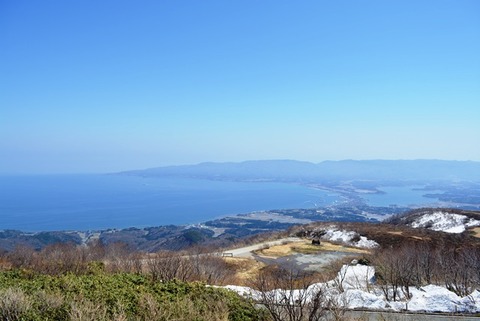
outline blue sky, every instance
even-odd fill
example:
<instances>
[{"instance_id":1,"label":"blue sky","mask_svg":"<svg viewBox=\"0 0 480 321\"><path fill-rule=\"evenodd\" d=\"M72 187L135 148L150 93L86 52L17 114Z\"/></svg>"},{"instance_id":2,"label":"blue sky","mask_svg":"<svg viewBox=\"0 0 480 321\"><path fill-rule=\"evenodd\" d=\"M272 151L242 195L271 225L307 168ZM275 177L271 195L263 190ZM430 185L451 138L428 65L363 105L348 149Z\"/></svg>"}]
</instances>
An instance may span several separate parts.
<instances>
[{"instance_id":1,"label":"blue sky","mask_svg":"<svg viewBox=\"0 0 480 321\"><path fill-rule=\"evenodd\" d=\"M344 159L433 159L480 160L480 1L405 1L223 1L3 1L0 5L0 173L55 173L104 172L207 161L238 161L254 159L295 159L315 162Z\"/></svg>"}]
</instances>

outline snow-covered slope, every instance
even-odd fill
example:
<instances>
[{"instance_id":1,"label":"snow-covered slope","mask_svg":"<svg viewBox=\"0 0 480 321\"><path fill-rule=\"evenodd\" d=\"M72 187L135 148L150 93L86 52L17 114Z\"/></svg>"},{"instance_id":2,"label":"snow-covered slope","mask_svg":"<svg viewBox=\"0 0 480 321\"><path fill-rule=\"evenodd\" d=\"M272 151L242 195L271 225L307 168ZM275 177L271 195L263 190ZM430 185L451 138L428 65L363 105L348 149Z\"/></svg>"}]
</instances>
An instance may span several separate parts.
<instances>
[{"instance_id":1,"label":"snow-covered slope","mask_svg":"<svg viewBox=\"0 0 480 321\"><path fill-rule=\"evenodd\" d=\"M364 236L362 236L357 233L353 231L341 230L336 227L332 225L327 230L326 228L325 233L321 238L324 240L339 242L345 243L345 244L357 247L364 248L374 248L380 246L377 242L368 239Z\"/></svg>"},{"instance_id":2,"label":"snow-covered slope","mask_svg":"<svg viewBox=\"0 0 480 321\"><path fill-rule=\"evenodd\" d=\"M412 311L439 312L455 312L476 313L480 312L480 291L476 290L468 296L464 297L460 297L443 287L435 285L429 285L418 288L414 287L410 287L411 298L407 300L404 296L401 300L394 302L385 300L382 290L374 285L374 279L375 269L369 266L357 265L354 266L346 265L342 267L335 279L325 283L317 283L308 287L306 296L307 300L312 299L315 292L322 289L328 298L336 301L345 303L349 309L362 308L374 310L399 311L407 310ZM250 288L231 285L224 287L240 294L257 300L261 298L261 293ZM293 290L291 298L304 297L299 295L301 290ZM272 290L275 291L288 291L286 290Z\"/></svg>"},{"instance_id":3,"label":"snow-covered slope","mask_svg":"<svg viewBox=\"0 0 480 321\"><path fill-rule=\"evenodd\" d=\"M449 233L461 233L465 231L467 227L480 226L480 220L473 219L468 217L464 215L456 214L445 212L440 211L429 214L425 214L416 218L411 224L412 227L417 228L428 228L437 231L441 231Z\"/></svg>"}]
</instances>

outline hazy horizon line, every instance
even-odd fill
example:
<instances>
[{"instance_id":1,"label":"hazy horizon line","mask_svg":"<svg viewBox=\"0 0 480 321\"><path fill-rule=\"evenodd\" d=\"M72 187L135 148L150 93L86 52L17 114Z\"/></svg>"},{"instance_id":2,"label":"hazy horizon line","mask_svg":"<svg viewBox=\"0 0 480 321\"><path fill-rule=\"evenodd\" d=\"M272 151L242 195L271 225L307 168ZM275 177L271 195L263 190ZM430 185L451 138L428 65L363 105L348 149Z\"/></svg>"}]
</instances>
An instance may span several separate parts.
<instances>
[{"instance_id":1,"label":"hazy horizon line","mask_svg":"<svg viewBox=\"0 0 480 321\"><path fill-rule=\"evenodd\" d=\"M389 161L393 162L408 161L432 161L451 162L480 163L480 160L443 159L437 158L404 158L396 159L382 158L360 159L355 159L351 158L334 160L330 159L315 162L315 161L304 160L284 158L272 158L270 159L249 159L237 161L204 161L188 163L167 164L156 166L146 166L148 167L139 166L135 168L131 168L118 170L104 171L75 171L53 172L26 172L21 171L15 172L4 172L0 171L0 176L36 176L59 175L84 175L107 174L113 174L132 171L153 169L158 168L172 167L195 166L203 164L238 164L252 162L286 161L295 162L308 163L316 165L326 162L344 162L351 161L355 162L378 161Z\"/></svg>"}]
</instances>

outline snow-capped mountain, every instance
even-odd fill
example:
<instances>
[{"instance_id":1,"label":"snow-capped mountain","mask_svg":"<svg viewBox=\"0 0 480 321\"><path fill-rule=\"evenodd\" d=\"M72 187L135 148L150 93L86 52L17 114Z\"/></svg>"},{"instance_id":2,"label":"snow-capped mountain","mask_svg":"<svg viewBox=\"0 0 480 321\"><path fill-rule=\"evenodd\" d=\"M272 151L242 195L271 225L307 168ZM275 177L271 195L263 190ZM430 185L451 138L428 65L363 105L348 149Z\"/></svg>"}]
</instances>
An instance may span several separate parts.
<instances>
[{"instance_id":1,"label":"snow-capped mountain","mask_svg":"<svg viewBox=\"0 0 480 321\"><path fill-rule=\"evenodd\" d=\"M465 232L466 228L471 227L480 226L480 221L463 215L452 213L439 211L429 214L425 214L415 219L410 225L415 228L428 228L432 230L445 232L450 233L460 233Z\"/></svg>"},{"instance_id":2,"label":"snow-capped mountain","mask_svg":"<svg viewBox=\"0 0 480 321\"><path fill-rule=\"evenodd\" d=\"M472 211L455 209L449 209L445 208L441 209L424 208L422 209L418 209L411 211L399 216L395 216L388 219L384 222L396 225L404 225L416 228L424 228L436 231L440 231L448 233L462 233L470 228L480 226L480 212L476 211Z\"/></svg>"}]
</instances>

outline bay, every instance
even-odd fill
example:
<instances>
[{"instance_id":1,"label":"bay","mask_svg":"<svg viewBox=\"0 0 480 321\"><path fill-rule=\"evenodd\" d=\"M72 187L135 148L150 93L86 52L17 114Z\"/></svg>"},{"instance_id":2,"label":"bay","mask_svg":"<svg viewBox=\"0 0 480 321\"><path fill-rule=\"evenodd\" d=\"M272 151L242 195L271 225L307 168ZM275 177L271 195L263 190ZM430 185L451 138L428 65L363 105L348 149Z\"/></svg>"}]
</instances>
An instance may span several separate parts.
<instances>
[{"instance_id":1,"label":"bay","mask_svg":"<svg viewBox=\"0 0 480 321\"><path fill-rule=\"evenodd\" d=\"M421 188L424 186L383 186L379 188L383 193L373 194L362 194L361 197L365 199L370 206L379 206L383 207L390 206L396 206L413 207L411 208L420 207L437 206L439 200L425 197L424 195L432 191L426 191Z\"/></svg>"},{"instance_id":2,"label":"bay","mask_svg":"<svg viewBox=\"0 0 480 321\"><path fill-rule=\"evenodd\" d=\"M315 206L325 206L333 204L339 197L329 192L292 184L257 182L234 182L170 178L151 178L117 175L47 175L43 176L0 176L0 229L16 229L24 231L79 230L93 230L115 228L142 227L174 224L178 225L198 223L223 216L264 210L298 208L311 208Z\"/></svg>"}]
</instances>

